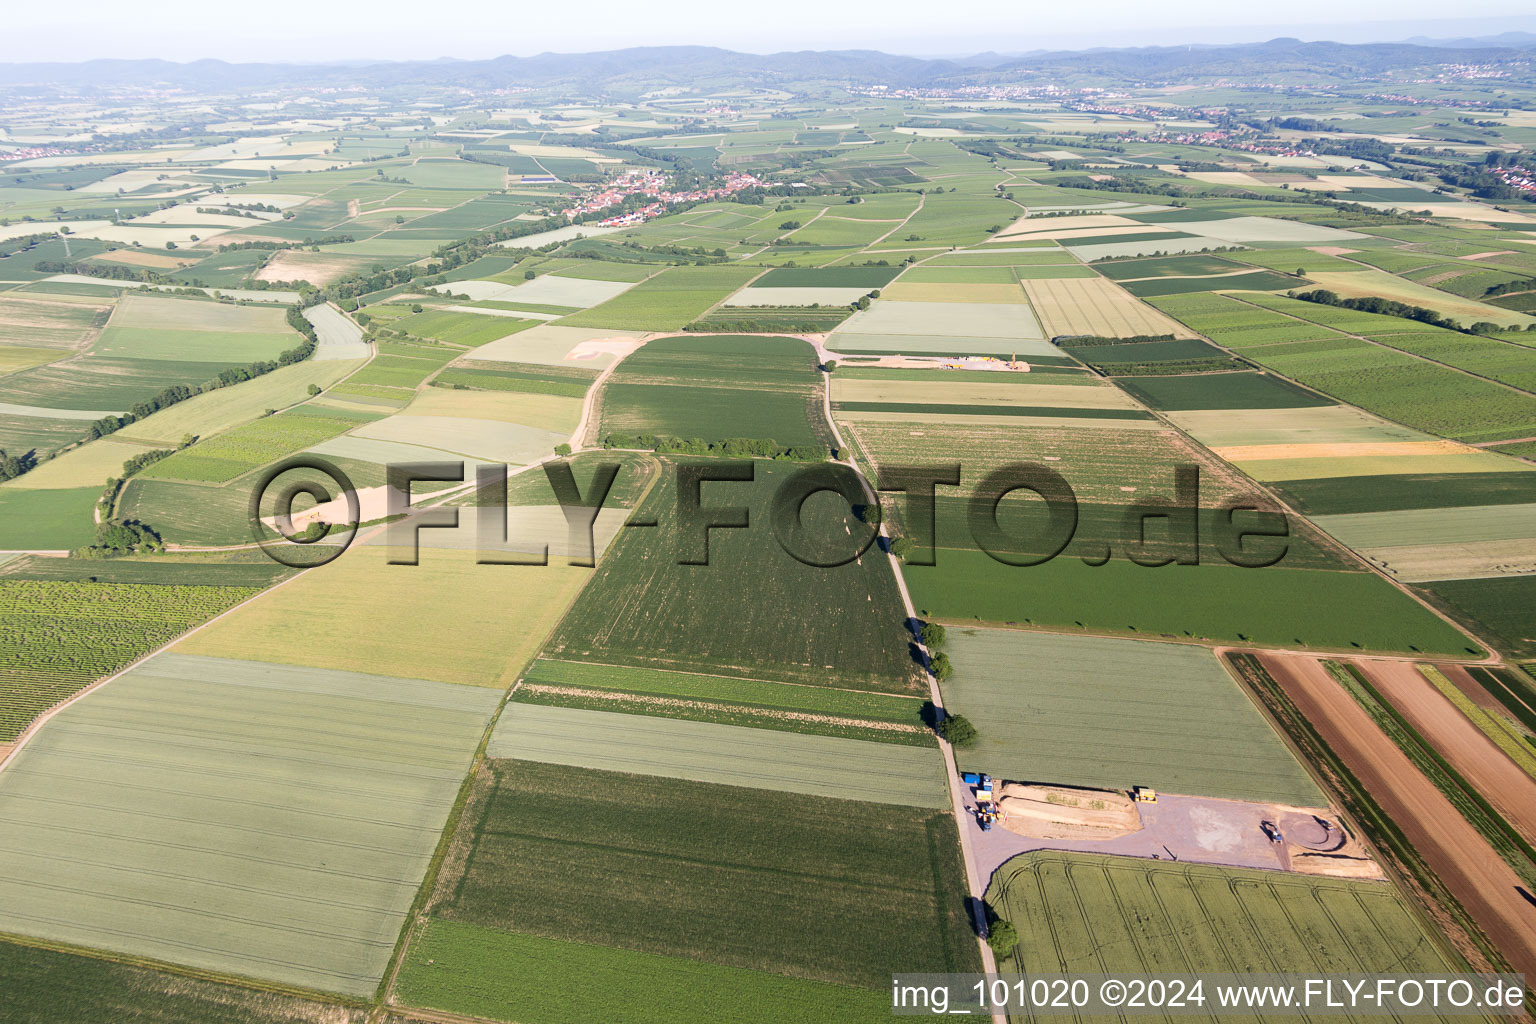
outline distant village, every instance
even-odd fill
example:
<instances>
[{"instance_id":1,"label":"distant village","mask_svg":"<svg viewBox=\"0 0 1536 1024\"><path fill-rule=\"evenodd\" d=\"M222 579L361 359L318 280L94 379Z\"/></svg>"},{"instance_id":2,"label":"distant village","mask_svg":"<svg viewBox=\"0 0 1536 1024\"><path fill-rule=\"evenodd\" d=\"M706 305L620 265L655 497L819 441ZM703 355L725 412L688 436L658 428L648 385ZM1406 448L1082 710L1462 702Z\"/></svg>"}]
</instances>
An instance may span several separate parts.
<instances>
[{"instance_id":1,"label":"distant village","mask_svg":"<svg viewBox=\"0 0 1536 1024\"><path fill-rule=\"evenodd\" d=\"M727 175L723 184L711 188L669 192L665 174L657 169L642 168L626 171L598 191L586 195L579 203L566 208L561 212L568 217L596 213L621 203L635 195L650 196L654 201L599 221L599 226L610 227L630 226L663 215L669 207L680 203L714 199L730 196L749 188L765 186L764 180L750 174L734 173Z\"/></svg>"}]
</instances>

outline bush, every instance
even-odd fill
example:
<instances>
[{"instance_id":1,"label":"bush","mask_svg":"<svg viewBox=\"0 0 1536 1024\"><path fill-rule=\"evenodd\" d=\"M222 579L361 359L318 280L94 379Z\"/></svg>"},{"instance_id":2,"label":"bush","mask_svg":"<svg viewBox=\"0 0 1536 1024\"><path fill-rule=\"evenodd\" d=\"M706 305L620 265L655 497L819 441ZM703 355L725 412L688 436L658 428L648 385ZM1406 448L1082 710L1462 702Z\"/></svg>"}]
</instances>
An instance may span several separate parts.
<instances>
[{"instance_id":1,"label":"bush","mask_svg":"<svg viewBox=\"0 0 1536 1024\"><path fill-rule=\"evenodd\" d=\"M308 385L307 392L310 397L321 395L322 389L316 384L312 383Z\"/></svg>"},{"instance_id":2,"label":"bush","mask_svg":"<svg viewBox=\"0 0 1536 1024\"><path fill-rule=\"evenodd\" d=\"M978 735L975 727L968 719L960 715L947 716L939 723L938 730L939 734L954 747L961 748L968 747L974 744Z\"/></svg>"},{"instance_id":3,"label":"bush","mask_svg":"<svg viewBox=\"0 0 1536 1024\"><path fill-rule=\"evenodd\" d=\"M934 676L942 682L952 676L953 670L951 662L946 654L940 652L934 654L929 663Z\"/></svg>"},{"instance_id":4,"label":"bush","mask_svg":"<svg viewBox=\"0 0 1536 1024\"><path fill-rule=\"evenodd\" d=\"M900 558L905 559L917 545L909 538L905 537L898 537L891 542L890 547L890 552Z\"/></svg>"},{"instance_id":5,"label":"bush","mask_svg":"<svg viewBox=\"0 0 1536 1024\"><path fill-rule=\"evenodd\" d=\"M1018 935L1016 929L1008 920L999 918L991 923L988 933L987 941L995 956L1002 957L1011 954L1018 944Z\"/></svg>"},{"instance_id":6,"label":"bush","mask_svg":"<svg viewBox=\"0 0 1536 1024\"><path fill-rule=\"evenodd\" d=\"M557 456L564 457L569 457L572 453L572 447L567 443L561 443L554 446L554 451Z\"/></svg>"},{"instance_id":7,"label":"bush","mask_svg":"<svg viewBox=\"0 0 1536 1024\"><path fill-rule=\"evenodd\" d=\"M935 651L943 646L946 640L946 632L944 627L940 624L932 622L925 622L921 629L920 634L923 644L931 650Z\"/></svg>"}]
</instances>

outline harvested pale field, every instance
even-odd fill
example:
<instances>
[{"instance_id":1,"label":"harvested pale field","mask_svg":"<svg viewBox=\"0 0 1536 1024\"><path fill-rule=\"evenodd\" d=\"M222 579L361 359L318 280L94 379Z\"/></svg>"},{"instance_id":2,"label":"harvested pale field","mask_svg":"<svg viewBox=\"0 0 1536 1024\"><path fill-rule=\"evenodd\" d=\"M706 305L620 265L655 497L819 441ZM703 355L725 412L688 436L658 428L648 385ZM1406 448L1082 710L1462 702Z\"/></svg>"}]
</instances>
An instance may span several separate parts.
<instances>
[{"instance_id":1,"label":"harvested pale field","mask_svg":"<svg viewBox=\"0 0 1536 1024\"><path fill-rule=\"evenodd\" d=\"M423 446L469 457L516 464L525 464L551 454L554 446L569 440L569 432L562 433L514 422L501 422L464 416L398 415L361 426L353 431L354 436Z\"/></svg>"},{"instance_id":2,"label":"harvested pale field","mask_svg":"<svg viewBox=\"0 0 1536 1024\"><path fill-rule=\"evenodd\" d=\"M508 758L846 799L927 807L949 805L942 760L933 748L582 709L515 703L507 705L486 750L489 757Z\"/></svg>"},{"instance_id":3,"label":"harvested pale field","mask_svg":"<svg viewBox=\"0 0 1536 1024\"><path fill-rule=\"evenodd\" d=\"M0 816L8 822L0 862L0 930L351 996L368 997L381 979L470 761L499 698L497 691L354 672L320 672L260 663L162 654L61 712L0 776Z\"/></svg>"},{"instance_id":4,"label":"harvested pale field","mask_svg":"<svg viewBox=\"0 0 1536 1024\"><path fill-rule=\"evenodd\" d=\"M1181 324L1133 296L1112 282L1101 278L1026 280L1023 285L1045 329L1047 336L1086 335L1113 337L1172 334L1181 337L1192 337L1191 332Z\"/></svg>"},{"instance_id":5,"label":"harvested pale field","mask_svg":"<svg viewBox=\"0 0 1536 1024\"><path fill-rule=\"evenodd\" d=\"M1211 184L1231 185L1246 187L1257 187L1265 184L1252 175L1245 172L1237 171L1197 172L1191 171L1186 176L1195 180Z\"/></svg>"},{"instance_id":6,"label":"harvested pale field","mask_svg":"<svg viewBox=\"0 0 1536 1024\"><path fill-rule=\"evenodd\" d=\"M1018 303L964 303L921 301L899 301L880 299L868 309L855 314L841 325L837 334L958 337L1000 339L1040 339L1042 335L1026 304Z\"/></svg>"},{"instance_id":7,"label":"harvested pale field","mask_svg":"<svg viewBox=\"0 0 1536 1024\"><path fill-rule=\"evenodd\" d=\"M328 457L353 459L385 466L394 463L450 462L463 461L464 467L465 482L473 480L480 466L500 466L504 464L493 460L455 457L442 450L397 442L376 440L349 435L343 435L305 449L307 453ZM454 485L426 483L415 486L415 493L419 496L437 487L450 487Z\"/></svg>"},{"instance_id":8,"label":"harvested pale field","mask_svg":"<svg viewBox=\"0 0 1536 1024\"><path fill-rule=\"evenodd\" d=\"M641 332L546 325L533 327L479 347L474 352L475 360L517 362L545 365L578 365L599 368L605 367L635 348L645 335Z\"/></svg>"},{"instance_id":9,"label":"harvested pale field","mask_svg":"<svg viewBox=\"0 0 1536 1024\"><path fill-rule=\"evenodd\" d=\"M591 574L591 570L554 564L547 566L478 565L474 551L423 550L418 565L388 565L388 558L409 558L409 550L359 544L332 563L308 573L240 609L181 642L177 652L278 662L315 668L355 670L505 689L515 680Z\"/></svg>"},{"instance_id":10,"label":"harvested pale field","mask_svg":"<svg viewBox=\"0 0 1536 1024\"><path fill-rule=\"evenodd\" d=\"M1536 572L1536 540L1490 541L1411 545L1386 545L1358 550L1393 576L1405 582L1424 582L1458 579L1484 579Z\"/></svg>"},{"instance_id":11,"label":"harvested pale field","mask_svg":"<svg viewBox=\"0 0 1536 1024\"><path fill-rule=\"evenodd\" d=\"M176 269L197 262L197 257L179 257L132 250L115 250L92 256L92 262L111 263L160 269Z\"/></svg>"},{"instance_id":12,"label":"harvested pale field","mask_svg":"<svg viewBox=\"0 0 1536 1024\"><path fill-rule=\"evenodd\" d=\"M947 381L941 376L931 381L884 380L865 378L847 378L834 375L831 384L832 402L872 402L974 405L1033 406L1053 408L1110 409L1135 409L1140 408L1124 391L1109 385L1089 386L1063 386L1052 383L1019 382Z\"/></svg>"},{"instance_id":13,"label":"harvested pale field","mask_svg":"<svg viewBox=\"0 0 1536 1024\"><path fill-rule=\"evenodd\" d=\"M1077 215L1044 217L1040 216L1023 216L992 237L992 241L1013 240L1021 236L1040 237L1053 237L1057 232L1081 229L1100 229L1120 227L1144 228L1145 226L1126 217L1114 214L1085 213Z\"/></svg>"},{"instance_id":14,"label":"harvested pale field","mask_svg":"<svg viewBox=\"0 0 1536 1024\"><path fill-rule=\"evenodd\" d=\"M1383 420L1349 406L1319 406L1306 408L1278 409L1170 411L1165 416L1209 447L1264 446L1289 444L1392 443L1408 442L1438 444L1444 443L1422 432Z\"/></svg>"},{"instance_id":15,"label":"harvested pale field","mask_svg":"<svg viewBox=\"0 0 1536 1024\"><path fill-rule=\"evenodd\" d=\"M515 285L509 285L491 281L459 281L433 287L435 291L447 294L468 294L472 300L492 300L501 302L586 308L609 300L634 287L634 282L598 280L544 274L531 281Z\"/></svg>"},{"instance_id":16,"label":"harvested pale field","mask_svg":"<svg viewBox=\"0 0 1536 1024\"><path fill-rule=\"evenodd\" d=\"M582 399L538 393L461 390L430 387L422 390L399 415L406 416L459 417L525 425L547 431L568 434L575 429L581 415Z\"/></svg>"},{"instance_id":17,"label":"harvested pale field","mask_svg":"<svg viewBox=\"0 0 1536 1024\"><path fill-rule=\"evenodd\" d=\"M1387 813L1431 869L1518 972L1536 973L1536 922L1521 879L1452 804L1372 720L1366 711L1333 679L1317 659L1302 656L1262 655L1260 660L1303 715L1381 808Z\"/></svg>"},{"instance_id":18,"label":"harvested pale field","mask_svg":"<svg viewBox=\"0 0 1536 1024\"><path fill-rule=\"evenodd\" d=\"M1076 258L1087 263L1101 259L1168 254L1195 253L1214 248L1225 247L1229 244L1201 236L1192 235L1184 238L1154 238L1138 241L1133 234L1121 241L1090 244L1074 244L1068 242L1066 248ZM1181 229L1183 225L1173 225Z\"/></svg>"},{"instance_id":19,"label":"harvested pale field","mask_svg":"<svg viewBox=\"0 0 1536 1024\"><path fill-rule=\"evenodd\" d=\"M1476 450L1455 441L1440 440L1436 441L1404 441L1306 442L1220 446L1212 449L1218 456L1230 462L1258 462L1272 460L1322 459L1371 457L1390 458L1448 455L1476 454Z\"/></svg>"},{"instance_id":20,"label":"harvested pale field","mask_svg":"<svg viewBox=\"0 0 1536 1024\"><path fill-rule=\"evenodd\" d=\"M1364 270L1347 272L1318 272L1307 275L1321 286L1345 297L1375 296L1432 309L1446 316L1460 320L1464 325L1478 321L1488 321L1507 326L1512 325L1523 327L1536 322L1536 317L1465 298L1409 281L1381 270ZM1404 334L1413 329L1411 323L1404 327Z\"/></svg>"},{"instance_id":21,"label":"harvested pale field","mask_svg":"<svg viewBox=\"0 0 1536 1024\"><path fill-rule=\"evenodd\" d=\"M1355 232L1301 222L1251 216L1242 216L1217 220L1180 222L1175 225L1177 230L1230 244L1243 244L1253 242L1281 242L1301 244L1317 244L1357 239L1367 237Z\"/></svg>"},{"instance_id":22,"label":"harvested pale field","mask_svg":"<svg viewBox=\"0 0 1536 1024\"><path fill-rule=\"evenodd\" d=\"M809 307L813 305L828 306L845 306L855 302L874 289L858 287L775 287L747 286L722 302L723 307L778 306ZM888 287L881 295L888 294Z\"/></svg>"},{"instance_id":23,"label":"harvested pale field","mask_svg":"<svg viewBox=\"0 0 1536 1024\"><path fill-rule=\"evenodd\" d=\"M0 486L4 490L70 489L89 486L104 486L108 477L122 477L123 463L134 456L151 449L113 436L93 441L40 464L37 468Z\"/></svg>"},{"instance_id":24,"label":"harvested pale field","mask_svg":"<svg viewBox=\"0 0 1536 1024\"><path fill-rule=\"evenodd\" d=\"M63 358L69 349L81 348L98 334L112 310L111 300L90 298L82 302L59 302L42 295L23 295L8 293L0 295L0 352L11 350L15 346L48 350L48 359Z\"/></svg>"},{"instance_id":25,"label":"harvested pale field","mask_svg":"<svg viewBox=\"0 0 1536 1024\"><path fill-rule=\"evenodd\" d=\"M1375 455L1321 458L1272 459L1246 463L1240 466L1247 474L1260 481L1281 482L1289 480L1412 474L1441 474L1503 472L1517 472L1527 468L1515 460L1480 451L1459 454Z\"/></svg>"},{"instance_id":26,"label":"harvested pale field","mask_svg":"<svg viewBox=\"0 0 1536 1024\"><path fill-rule=\"evenodd\" d=\"M547 551L550 559L557 560L578 556L584 558L588 553L584 532L573 540L566 514L559 505L487 507L466 506L458 508L458 529L423 529L417 537L422 550L460 550L480 554L539 555ZM627 508L604 507L592 525L592 554L600 559L617 536L630 514ZM483 545L479 531L484 528L494 531L496 542ZM363 543L388 544L389 536L385 531ZM452 487L447 484L419 484L417 492L439 486ZM474 470L466 466L466 479L473 479ZM503 544L500 539L503 528L507 539ZM296 515L295 523L302 527L303 523Z\"/></svg>"},{"instance_id":27,"label":"harvested pale field","mask_svg":"<svg viewBox=\"0 0 1536 1024\"><path fill-rule=\"evenodd\" d=\"M1536 559L1536 504L1508 504L1508 505L1413 509L1379 512L1313 516L1313 521L1332 535L1354 548L1372 548L1395 544L1402 545L1526 541L1528 559Z\"/></svg>"},{"instance_id":28,"label":"harvested pale field","mask_svg":"<svg viewBox=\"0 0 1536 1024\"><path fill-rule=\"evenodd\" d=\"M341 277L369 266L373 261L363 257L328 252L316 253L297 250L283 250L274 254L254 276L256 280L274 282L305 281L318 287L322 287Z\"/></svg>"},{"instance_id":29,"label":"harvested pale field","mask_svg":"<svg viewBox=\"0 0 1536 1024\"><path fill-rule=\"evenodd\" d=\"M1115 238L1122 237L1133 238L1138 235L1153 234L1165 234L1169 229L1162 225L1133 224L1128 226L1119 227L1093 228L1089 227L1070 230L1057 230L1024 236L1015 236L1014 240L1022 240L1026 238L1048 238L1066 244L1081 238Z\"/></svg>"},{"instance_id":30,"label":"harvested pale field","mask_svg":"<svg viewBox=\"0 0 1536 1024\"><path fill-rule=\"evenodd\" d=\"M882 290L882 300L934 303L1010 303L1025 304L1028 300L1022 289L1016 284L998 284L907 282L898 281Z\"/></svg>"},{"instance_id":31,"label":"harvested pale field","mask_svg":"<svg viewBox=\"0 0 1536 1024\"><path fill-rule=\"evenodd\" d=\"M280 307L253 305L239 306L226 303L165 297L149 294L126 292L120 298L110 323L113 327L265 333L291 333L284 310ZM301 340L295 335L295 343Z\"/></svg>"},{"instance_id":32,"label":"harvested pale field","mask_svg":"<svg viewBox=\"0 0 1536 1024\"><path fill-rule=\"evenodd\" d=\"M1026 338L1006 338L929 334L913 335L853 333L840 330L827 338L826 347L835 353L850 353L939 355L957 358L978 357L1063 359L1061 351L1042 337ZM1023 311L1028 315L1028 306L1012 307ZM950 308L963 309L964 305L951 305Z\"/></svg>"}]
</instances>

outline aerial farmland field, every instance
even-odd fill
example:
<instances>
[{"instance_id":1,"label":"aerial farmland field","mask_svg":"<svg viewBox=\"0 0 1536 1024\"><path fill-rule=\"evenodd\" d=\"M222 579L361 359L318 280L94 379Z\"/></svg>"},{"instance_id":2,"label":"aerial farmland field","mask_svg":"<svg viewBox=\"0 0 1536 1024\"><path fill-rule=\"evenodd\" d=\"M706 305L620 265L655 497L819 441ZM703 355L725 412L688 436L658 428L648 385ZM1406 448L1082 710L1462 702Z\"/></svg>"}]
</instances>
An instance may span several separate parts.
<instances>
[{"instance_id":1,"label":"aerial farmland field","mask_svg":"<svg viewBox=\"0 0 1536 1024\"><path fill-rule=\"evenodd\" d=\"M895 974L1444 973L1536 970L1535 858L1516 787L1536 766L1536 46L1517 13L1402 8L1383 42L1361 43L1358 3L1257 29L1188 5L1090 12L954 5L918 11L620 5L601 10L440 7L406 22L343 0L303 11L168 18L158 9L38 7L10 20L0 81L0 986L3 1024L861 1024L891 1017ZM1205 1006L1199 1019L1268 1019Z\"/></svg>"},{"instance_id":2,"label":"aerial farmland field","mask_svg":"<svg viewBox=\"0 0 1536 1024\"><path fill-rule=\"evenodd\" d=\"M1244 972L1442 970L1449 961L1392 889L1384 883L1307 879L1280 873L1169 864L1081 854L1043 853L1025 855L1005 866L988 895L1019 925L1022 941L1013 960L1018 970L1042 972L1108 972L1145 970ZM1053 908L1051 919L1023 912L1044 902Z\"/></svg>"}]
</instances>

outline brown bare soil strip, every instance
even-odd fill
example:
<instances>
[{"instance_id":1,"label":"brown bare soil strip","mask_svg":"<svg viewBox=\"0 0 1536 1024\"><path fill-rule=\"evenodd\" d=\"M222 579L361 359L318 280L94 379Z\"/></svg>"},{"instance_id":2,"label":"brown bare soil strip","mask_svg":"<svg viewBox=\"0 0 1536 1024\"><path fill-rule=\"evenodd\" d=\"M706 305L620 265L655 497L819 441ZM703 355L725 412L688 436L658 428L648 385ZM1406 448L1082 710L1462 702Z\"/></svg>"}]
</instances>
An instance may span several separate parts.
<instances>
[{"instance_id":1,"label":"brown bare soil strip","mask_svg":"<svg viewBox=\"0 0 1536 1024\"><path fill-rule=\"evenodd\" d=\"M1356 662L1380 692L1403 714L1416 731L1498 810L1502 816L1529 841L1536 841L1536 779L1532 779L1420 674L1411 663L1366 661ZM1446 666L1442 671L1453 670L1456 666Z\"/></svg>"},{"instance_id":2,"label":"brown bare soil strip","mask_svg":"<svg viewBox=\"0 0 1536 1024\"><path fill-rule=\"evenodd\" d=\"M1401 831L1433 872L1516 970L1529 975L1536 971L1536 907L1529 903L1517 875L1328 673L1316 657L1266 654L1259 659L1295 705Z\"/></svg>"}]
</instances>

